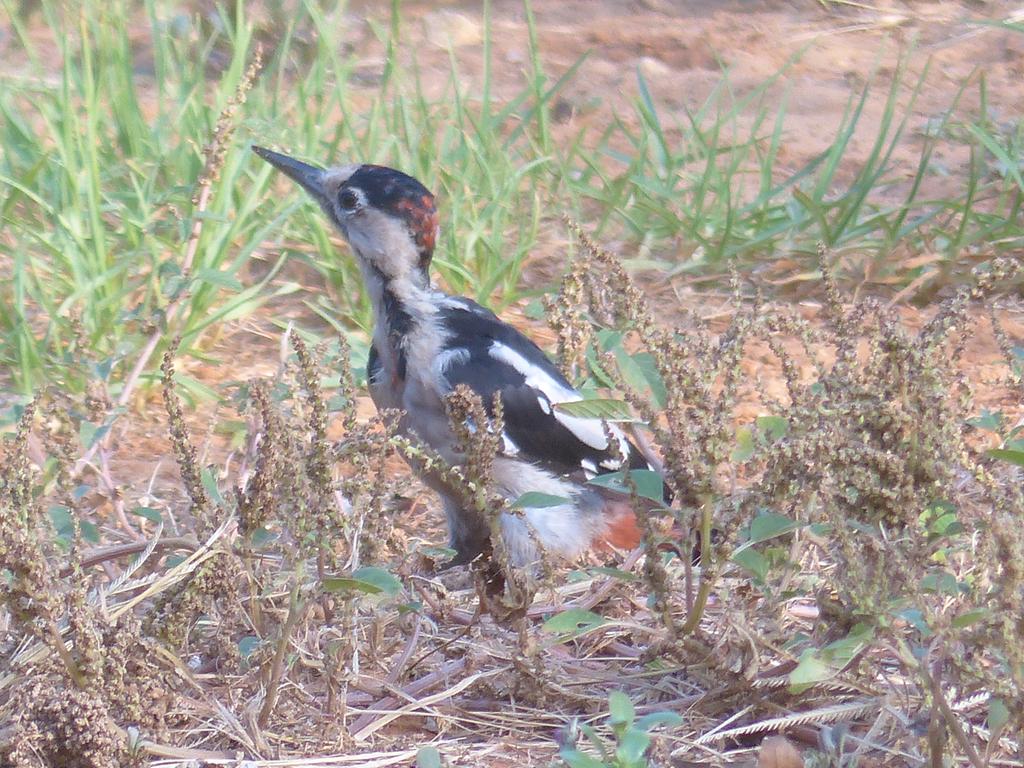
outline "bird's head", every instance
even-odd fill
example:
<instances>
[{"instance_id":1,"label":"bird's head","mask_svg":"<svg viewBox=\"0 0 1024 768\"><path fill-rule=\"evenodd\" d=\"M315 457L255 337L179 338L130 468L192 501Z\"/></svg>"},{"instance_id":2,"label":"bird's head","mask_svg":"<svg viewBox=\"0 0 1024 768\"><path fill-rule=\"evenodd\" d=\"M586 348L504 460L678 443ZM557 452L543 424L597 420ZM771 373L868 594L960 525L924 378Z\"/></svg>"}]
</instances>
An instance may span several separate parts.
<instances>
[{"instance_id":1,"label":"bird's head","mask_svg":"<svg viewBox=\"0 0 1024 768\"><path fill-rule=\"evenodd\" d=\"M352 164L323 169L261 147L252 146L255 153L298 183L316 200L365 266L374 270L387 280L409 279L429 282L428 271L439 229L434 196L416 179L395 169L372 164Z\"/></svg>"}]
</instances>

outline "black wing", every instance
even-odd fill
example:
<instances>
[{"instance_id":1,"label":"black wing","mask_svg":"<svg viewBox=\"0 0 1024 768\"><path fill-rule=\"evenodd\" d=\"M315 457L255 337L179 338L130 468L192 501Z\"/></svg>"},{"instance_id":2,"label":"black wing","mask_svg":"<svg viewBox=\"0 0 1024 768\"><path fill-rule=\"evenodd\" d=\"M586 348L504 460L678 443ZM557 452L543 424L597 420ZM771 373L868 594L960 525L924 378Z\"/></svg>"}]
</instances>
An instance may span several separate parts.
<instances>
[{"instance_id":1,"label":"black wing","mask_svg":"<svg viewBox=\"0 0 1024 768\"><path fill-rule=\"evenodd\" d=\"M495 393L500 393L504 414L506 454L541 464L562 475L583 469L590 476L623 468L646 469L648 465L638 451L615 425L608 426L613 438L609 443L604 421L569 416L555 409L553 404L583 399L539 347L514 328L498 319L493 313L468 299L450 298L440 313L447 339L439 372L450 389L465 384L480 396L490 412Z\"/></svg>"}]
</instances>

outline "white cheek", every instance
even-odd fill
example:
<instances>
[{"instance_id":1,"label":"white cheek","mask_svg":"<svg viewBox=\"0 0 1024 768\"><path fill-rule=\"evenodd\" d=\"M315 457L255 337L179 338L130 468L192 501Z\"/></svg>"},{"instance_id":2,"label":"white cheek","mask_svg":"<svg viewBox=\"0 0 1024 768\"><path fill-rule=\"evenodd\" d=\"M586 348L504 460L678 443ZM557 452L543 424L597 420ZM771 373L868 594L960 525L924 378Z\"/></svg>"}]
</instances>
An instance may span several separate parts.
<instances>
[{"instance_id":1,"label":"white cheek","mask_svg":"<svg viewBox=\"0 0 1024 768\"><path fill-rule=\"evenodd\" d=\"M349 242L355 250L365 258L370 259L376 262L381 255L379 242L376 238L369 236L365 230L351 222L343 221L342 230Z\"/></svg>"}]
</instances>

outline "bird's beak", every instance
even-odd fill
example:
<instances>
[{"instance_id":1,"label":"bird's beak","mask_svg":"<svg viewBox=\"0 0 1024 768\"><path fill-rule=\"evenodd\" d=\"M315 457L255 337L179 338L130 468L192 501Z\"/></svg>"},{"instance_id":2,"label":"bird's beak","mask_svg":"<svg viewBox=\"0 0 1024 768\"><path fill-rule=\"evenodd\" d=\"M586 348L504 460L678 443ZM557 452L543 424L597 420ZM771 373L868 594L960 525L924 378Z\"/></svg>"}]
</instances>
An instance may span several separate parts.
<instances>
[{"instance_id":1,"label":"bird's beak","mask_svg":"<svg viewBox=\"0 0 1024 768\"><path fill-rule=\"evenodd\" d=\"M288 156L256 145L252 145L252 150L263 159L284 173L300 185L319 202L323 201L325 196L323 182L324 170L302 162Z\"/></svg>"}]
</instances>

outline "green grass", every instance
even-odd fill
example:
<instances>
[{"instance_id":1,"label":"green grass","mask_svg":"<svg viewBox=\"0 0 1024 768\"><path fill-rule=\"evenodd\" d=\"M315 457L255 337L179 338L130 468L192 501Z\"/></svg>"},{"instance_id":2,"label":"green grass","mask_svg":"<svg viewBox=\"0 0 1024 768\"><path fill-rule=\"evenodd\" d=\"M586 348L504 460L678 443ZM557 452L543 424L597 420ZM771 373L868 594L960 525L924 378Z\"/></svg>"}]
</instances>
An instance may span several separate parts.
<instances>
[{"instance_id":1,"label":"green grass","mask_svg":"<svg viewBox=\"0 0 1024 768\"><path fill-rule=\"evenodd\" d=\"M954 116L967 84L951 95L949 109L928 126L911 182L893 167L892 152L913 132L912 110L928 71L909 82L902 63L893 76L870 152L851 180L843 181L842 171L870 93L880 86L871 81L851 97L830 147L792 171L779 162L779 151L785 142L786 98L778 101L775 87L787 68L742 97L731 91L727 76L699 109L688 113L684 125L667 125L639 72L635 122L618 121L602 136L595 154L580 153L577 161L584 169L574 186L579 195L598 204L597 235L618 224L634 241L643 242L657 258L646 263L670 274L723 268L729 262L745 269L796 256L812 262L819 242L837 252L853 254L877 276L907 281L921 275L902 266L905 256L937 251L945 278L967 250L986 242L994 246L983 255L1024 242L1020 219L1022 158L1019 122L1005 135L998 135L990 121L954 122ZM975 157L960 195L946 199L930 199L921 191L928 176L942 172L931 165L935 147L941 142L967 144ZM622 138L631 149L626 153L611 149ZM682 249L668 249L671 243L682 243ZM984 104L984 78L980 85Z\"/></svg>"},{"instance_id":2,"label":"green grass","mask_svg":"<svg viewBox=\"0 0 1024 768\"><path fill-rule=\"evenodd\" d=\"M955 110L961 94L951 95L950 112L929 126L914 179L908 185L892 168L891 151L918 128L909 115L920 82L897 70L869 158L850 181L839 181L872 84L852 97L830 149L795 170L783 167L778 156L786 141L786 100L777 98L780 73L742 97L731 90L727 72L704 104L680 120L667 117L638 74L634 116L583 130L570 142L554 141L550 106L582 61L556 79L546 75L529 4L529 55L522 89L506 102L492 96L489 18L484 21L485 70L478 91L461 86L461 63L453 52L442 96L427 97L417 63L396 54L408 51L397 1L389 25L372 27L389 52L374 92L354 79L355 60L343 54L341 8L329 12L310 0L256 29L241 3L201 20L158 0L137 4L83 0L77 13L49 0L39 6L58 54L34 41L10 0L2 0L14 23L14 47L28 66L0 75L0 211L4 256L0 273L0 361L11 370L10 386L24 393L55 381L79 390L88 377L108 377L114 395L147 344L183 335L183 351L198 355L225 321L249 315L272 296L299 290L277 275L284 258L301 260L322 274L326 290L303 296L307 305L338 329L368 328L371 321L354 266L332 243L333 235L317 210L249 155L248 144L256 140L322 163L355 159L394 164L417 176L439 193L444 224L435 264L448 286L499 308L522 294L522 269L543 228L564 213L580 218L601 237L623 237L642 256L635 263L672 274L759 266L781 257L812 260L818 242L853 255L899 287L915 280L935 286L957 278L963 265L1020 245L1022 128L982 117L967 121ZM922 192L939 141L970 145L974 159L959 195L931 201ZM261 37L274 41L246 101L230 111ZM202 206L194 202L206 164L202 149L214 141L224 156ZM929 266L903 267L904 256L937 253ZM899 181L899 195L881 195Z\"/></svg>"},{"instance_id":3,"label":"green grass","mask_svg":"<svg viewBox=\"0 0 1024 768\"><path fill-rule=\"evenodd\" d=\"M351 158L400 165L441 193L446 223L437 265L451 287L489 301L514 298L522 261L536 240L551 145L546 114L554 89L538 69L520 94L508 104L473 97L459 87L458 63L453 59L446 95L431 102L422 93L415 66L404 70L390 55L368 112L351 93L352 62L340 57L339 18L306 1L273 36L281 36L239 114L240 125L224 147L224 162L205 211L192 202L204 165L201 149L211 141L218 118L236 92L255 50L254 31L240 4L215 29L169 17L169 7L151 0L146 5L154 76L137 75L128 33L131 20L127 3L103 4L86 0L79 20L50 1L42 7L65 63L54 82L46 55L18 24L17 39L31 63L28 75L5 76L0 102L3 154L0 175L6 190L0 202L11 262L0 283L0 359L12 368L17 388L26 391L64 375L79 316L91 348L119 378L120 366L164 320L169 302L182 303L165 335L184 334L185 349L195 351L202 335L226 320L250 313L269 297L270 274L257 281L250 276L251 260L270 238L305 245L281 249L284 255L306 261L324 274L331 293L308 299L310 306L334 322L368 328L370 313L358 290L358 271L330 245L328 225L301 195L273 196L270 187L280 181L247 151L251 140L274 144L321 163ZM374 29L392 51L402 45L398 12L390 29ZM181 274L190 234L199 223L200 237L190 275ZM205 64L213 50L229 61L224 71L213 77ZM316 40L311 50L293 43L300 31ZM144 113L143 102L156 104L155 119ZM277 293L296 287L277 285Z\"/></svg>"}]
</instances>

